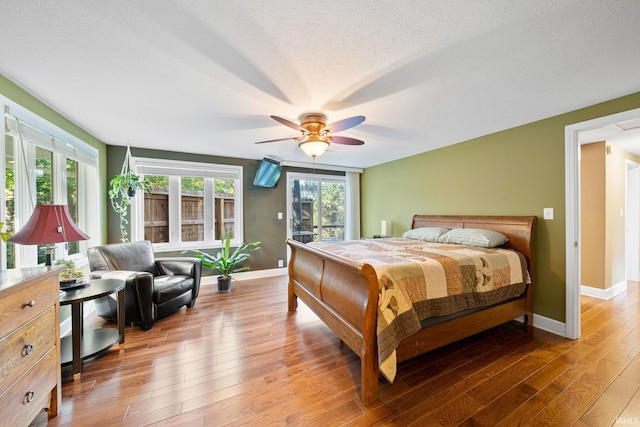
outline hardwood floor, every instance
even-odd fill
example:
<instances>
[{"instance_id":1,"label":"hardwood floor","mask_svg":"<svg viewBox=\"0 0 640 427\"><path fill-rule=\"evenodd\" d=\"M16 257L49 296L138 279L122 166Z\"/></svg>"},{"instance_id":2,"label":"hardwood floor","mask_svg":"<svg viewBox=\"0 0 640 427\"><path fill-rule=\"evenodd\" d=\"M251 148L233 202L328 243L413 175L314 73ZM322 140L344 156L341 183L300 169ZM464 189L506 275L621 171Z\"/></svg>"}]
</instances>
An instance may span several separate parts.
<instances>
[{"instance_id":1,"label":"hardwood floor","mask_svg":"<svg viewBox=\"0 0 640 427\"><path fill-rule=\"evenodd\" d=\"M519 425L582 426L640 425L640 285L631 281L627 293L605 301L583 297L581 340L568 340L537 329L527 334L516 324L504 325L402 364L394 385L381 380L381 399L372 406L362 407L358 392L360 377L359 359L301 303L297 313L287 314L286 276L234 282L230 294L218 294L215 286L203 286L195 308L181 311L156 323L152 330L143 333L138 327L127 327L124 349L114 348L105 355L85 364L81 378L75 381L64 369L61 414L47 423L51 426L157 425L162 426L279 425L331 426L420 425L509 426ZM103 323L97 318L88 323Z\"/></svg>"}]
</instances>

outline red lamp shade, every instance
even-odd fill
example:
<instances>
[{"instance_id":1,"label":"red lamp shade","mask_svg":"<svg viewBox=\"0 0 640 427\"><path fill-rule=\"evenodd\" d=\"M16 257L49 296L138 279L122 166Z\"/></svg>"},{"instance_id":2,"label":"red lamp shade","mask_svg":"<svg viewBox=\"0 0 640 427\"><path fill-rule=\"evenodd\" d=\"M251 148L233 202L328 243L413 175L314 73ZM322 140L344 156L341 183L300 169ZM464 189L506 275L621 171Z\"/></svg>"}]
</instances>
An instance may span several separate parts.
<instances>
[{"instance_id":1,"label":"red lamp shade","mask_svg":"<svg viewBox=\"0 0 640 427\"><path fill-rule=\"evenodd\" d=\"M66 205L44 205L36 205L34 212L27 223L12 237L8 241L15 243L26 245L48 244L84 240L91 238L77 228L71 219Z\"/></svg>"}]
</instances>

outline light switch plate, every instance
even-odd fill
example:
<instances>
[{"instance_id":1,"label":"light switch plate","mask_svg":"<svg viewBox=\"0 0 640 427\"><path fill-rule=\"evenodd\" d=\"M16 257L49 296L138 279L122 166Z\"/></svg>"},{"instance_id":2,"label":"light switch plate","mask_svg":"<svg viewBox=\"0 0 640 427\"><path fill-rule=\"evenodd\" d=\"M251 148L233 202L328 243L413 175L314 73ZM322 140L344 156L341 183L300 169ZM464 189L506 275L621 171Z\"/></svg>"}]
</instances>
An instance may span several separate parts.
<instances>
[{"instance_id":1,"label":"light switch plate","mask_svg":"<svg viewBox=\"0 0 640 427\"><path fill-rule=\"evenodd\" d=\"M554 209L552 208L544 208L543 212L543 216L545 220L553 220L554 218Z\"/></svg>"}]
</instances>

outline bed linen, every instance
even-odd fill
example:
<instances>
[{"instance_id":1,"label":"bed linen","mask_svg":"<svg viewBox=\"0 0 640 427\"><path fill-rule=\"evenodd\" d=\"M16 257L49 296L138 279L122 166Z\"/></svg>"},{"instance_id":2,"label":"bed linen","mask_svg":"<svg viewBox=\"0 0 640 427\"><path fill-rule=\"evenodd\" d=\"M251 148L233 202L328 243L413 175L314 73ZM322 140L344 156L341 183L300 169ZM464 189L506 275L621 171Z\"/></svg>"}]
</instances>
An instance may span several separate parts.
<instances>
[{"instance_id":1,"label":"bed linen","mask_svg":"<svg viewBox=\"0 0 640 427\"><path fill-rule=\"evenodd\" d=\"M380 372L392 383L395 378L397 368L395 349L402 339L421 329L420 322L428 317L446 315L470 308L486 306L521 295L530 281L524 256L514 250L426 242L403 238L387 238L352 241L314 242L309 244L319 249L360 263L372 265L376 272L379 288L377 330L378 359Z\"/></svg>"}]
</instances>

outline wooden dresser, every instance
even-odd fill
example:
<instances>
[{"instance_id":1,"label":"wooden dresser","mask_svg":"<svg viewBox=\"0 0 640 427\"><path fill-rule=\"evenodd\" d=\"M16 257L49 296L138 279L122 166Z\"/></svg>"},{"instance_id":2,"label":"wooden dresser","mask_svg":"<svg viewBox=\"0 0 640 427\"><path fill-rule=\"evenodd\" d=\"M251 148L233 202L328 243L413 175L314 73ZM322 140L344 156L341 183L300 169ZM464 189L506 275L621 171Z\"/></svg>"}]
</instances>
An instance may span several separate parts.
<instances>
[{"instance_id":1,"label":"wooden dresser","mask_svg":"<svg viewBox=\"0 0 640 427\"><path fill-rule=\"evenodd\" d=\"M0 271L0 426L28 426L43 408L47 408L49 417L57 416L61 400L61 380L59 314L59 273L61 268L38 267L32 268Z\"/></svg>"}]
</instances>

